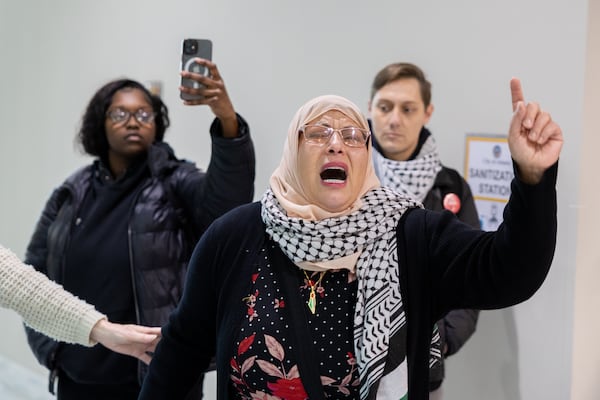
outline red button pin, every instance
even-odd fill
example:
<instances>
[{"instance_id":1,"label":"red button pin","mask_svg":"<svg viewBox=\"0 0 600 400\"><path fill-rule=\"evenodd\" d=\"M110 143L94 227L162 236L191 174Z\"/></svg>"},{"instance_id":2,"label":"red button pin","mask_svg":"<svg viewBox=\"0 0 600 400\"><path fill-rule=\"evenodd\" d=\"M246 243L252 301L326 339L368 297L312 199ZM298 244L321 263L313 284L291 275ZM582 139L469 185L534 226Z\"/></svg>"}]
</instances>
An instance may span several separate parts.
<instances>
[{"instance_id":1,"label":"red button pin","mask_svg":"<svg viewBox=\"0 0 600 400\"><path fill-rule=\"evenodd\" d=\"M459 197L454 193L449 193L444 197L443 201L443 205L444 209L448 210L455 214L456 214L460 211L461 207L461 202Z\"/></svg>"}]
</instances>

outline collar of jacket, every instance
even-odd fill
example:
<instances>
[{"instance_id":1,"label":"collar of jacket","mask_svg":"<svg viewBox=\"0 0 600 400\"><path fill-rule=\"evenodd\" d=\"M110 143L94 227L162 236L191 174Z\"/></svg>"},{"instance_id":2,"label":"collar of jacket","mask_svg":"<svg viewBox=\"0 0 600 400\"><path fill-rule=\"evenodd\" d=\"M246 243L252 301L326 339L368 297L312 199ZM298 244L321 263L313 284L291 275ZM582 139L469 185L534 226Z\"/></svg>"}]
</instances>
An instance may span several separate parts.
<instances>
[{"instance_id":1,"label":"collar of jacket","mask_svg":"<svg viewBox=\"0 0 600 400\"><path fill-rule=\"evenodd\" d=\"M179 161L170 145L165 142L156 142L148 149L148 165L151 175L155 177L162 176L176 167Z\"/></svg>"}]
</instances>

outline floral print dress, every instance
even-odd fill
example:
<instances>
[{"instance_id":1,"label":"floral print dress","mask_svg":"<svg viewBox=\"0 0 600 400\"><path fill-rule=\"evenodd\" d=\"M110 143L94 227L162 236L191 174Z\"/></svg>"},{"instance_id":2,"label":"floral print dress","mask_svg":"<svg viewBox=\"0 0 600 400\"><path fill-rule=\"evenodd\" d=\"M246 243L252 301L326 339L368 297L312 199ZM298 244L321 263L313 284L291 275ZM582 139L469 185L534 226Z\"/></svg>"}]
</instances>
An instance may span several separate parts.
<instances>
[{"instance_id":1,"label":"floral print dress","mask_svg":"<svg viewBox=\"0 0 600 400\"><path fill-rule=\"evenodd\" d=\"M260 259L255 272L252 276L252 291L242 301L247 305L247 312L241 324L235 350L230 362L230 392L235 399L288 400L303 400L308 398L298 368L296 355L290 339L289 315L286 311L286 296L271 266L267 249L263 248L260 253ZM315 358L319 361L318 369L325 397L333 399L357 399L359 386L358 372L353 347L352 323L357 286L356 280L349 282L348 270L330 271L325 273L305 271L297 269L298 290L306 307L304 311L308 321ZM308 307L311 289L314 289L316 302L314 315Z\"/></svg>"}]
</instances>

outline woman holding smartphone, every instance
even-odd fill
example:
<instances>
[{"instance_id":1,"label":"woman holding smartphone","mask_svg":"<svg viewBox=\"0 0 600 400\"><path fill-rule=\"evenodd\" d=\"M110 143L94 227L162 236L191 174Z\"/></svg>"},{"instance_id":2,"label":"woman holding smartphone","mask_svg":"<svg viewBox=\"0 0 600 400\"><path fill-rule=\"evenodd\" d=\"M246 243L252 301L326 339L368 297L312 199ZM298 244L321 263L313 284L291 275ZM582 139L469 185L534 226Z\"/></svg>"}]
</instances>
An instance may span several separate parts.
<instances>
[{"instance_id":1,"label":"woman holding smartphone","mask_svg":"<svg viewBox=\"0 0 600 400\"><path fill-rule=\"evenodd\" d=\"M202 95L201 99L186 101L186 105L208 105L216 118L209 129L212 146L211 160L206 171L201 171L193 163L177 158L173 150L163 139L170 122L166 105L137 81L122 79L109 82L94 94L84 113L78 139L84 151L95 159L92 163L75 172L50 196L27 250L25 261L76 295L93 304L113 322L161 327L180 300L188 264L194 245L212 221L234 207L252 201L255 170L254 151L247 122L235 112L216 65L208 60L196 60L210 71L206 76L184 71L181 75L199 82L202 88L185 88L193 94ZM28 329L29 344L38 360L51 371L51 377L58 376L58 400L98 399L128 400L137 398L145 372L145 365L101 348L84 348L58 342Z\"/></svg>"}]
</instances>

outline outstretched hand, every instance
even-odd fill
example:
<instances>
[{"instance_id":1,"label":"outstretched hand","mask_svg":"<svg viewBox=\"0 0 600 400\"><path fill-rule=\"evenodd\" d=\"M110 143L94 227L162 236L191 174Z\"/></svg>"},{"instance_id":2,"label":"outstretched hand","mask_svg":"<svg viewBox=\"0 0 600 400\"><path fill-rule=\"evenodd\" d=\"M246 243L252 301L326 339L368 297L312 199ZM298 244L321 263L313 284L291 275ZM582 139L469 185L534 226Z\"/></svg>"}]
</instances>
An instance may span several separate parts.
<instances>
[{"instance_id":1,"label":"outstretched hand","mask_svg":"<svg viewBox=\"0 0 600 400\"><path fill-rule=\"evenodd\" d=\"M562 130L558 124L553 121L549 113L541 109L538 103L533 102L529 103L525 102L521 84L519 79L513 78L510 83L513 109L513 115L509 130L508 142L512 158L517 164L520 178L526 183L534 184L540 181L544 172L558 160L563 142Z\"/></svg>"},{"instance_id":2,"label":"outstretched hand","mask_svg":"<svg viewBox=\"0 0 600 400\"><path fill-rule=\"evenodd\" d=\"M197 64L205 66L208 70L208 75L182 70L180 75L184 78L194 80L203 86L197 89L180 86L180 90L189 94L203 96L200 99L183 101L185 105L208 105L216 117L221 121L223 129L223 136L228 137L235 137L238 133L237 117L234 108L227 91L222 77L215 63L202 58L195 58L194 60Z\"/></svg>"},{"instance_id":3,"label":"outstretched hand","mask_svg":"<svg viewBox=\"0 0 600 400\"><path fill-rule=\"evenodd\" d=\"M131 324L122 324L112 323L105 319L102 319L94 326L90 335L90 339L103 345L109 349L115 352L135 357L147 364L151 362L151 355L160 339L161 328L157 327L149 327Z\"/></svg>"}]
</instances>

